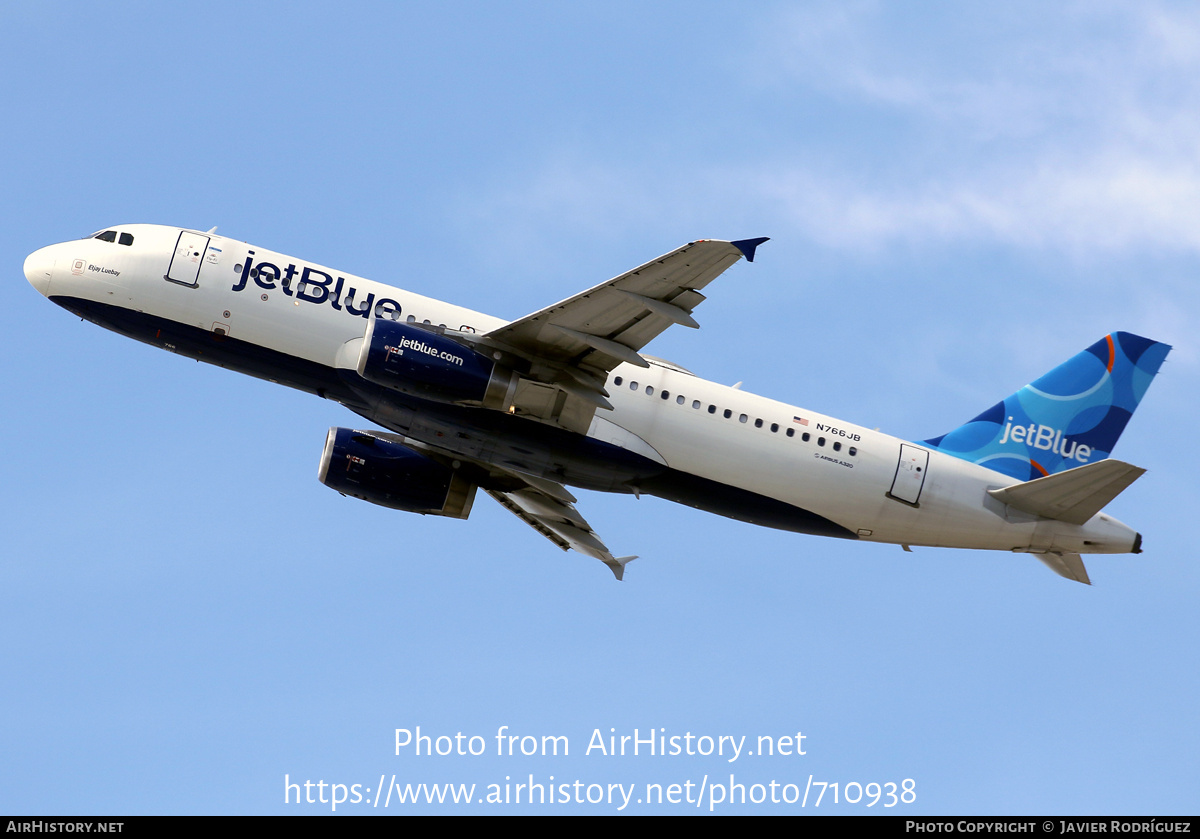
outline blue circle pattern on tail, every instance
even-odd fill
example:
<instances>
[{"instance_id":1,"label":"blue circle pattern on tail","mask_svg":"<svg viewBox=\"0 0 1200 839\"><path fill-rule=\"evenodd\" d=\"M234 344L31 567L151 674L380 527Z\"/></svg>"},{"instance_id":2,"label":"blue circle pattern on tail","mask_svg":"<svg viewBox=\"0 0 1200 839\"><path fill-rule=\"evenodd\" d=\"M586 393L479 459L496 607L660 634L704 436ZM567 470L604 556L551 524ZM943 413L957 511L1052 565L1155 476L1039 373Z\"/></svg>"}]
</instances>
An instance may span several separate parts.
<instances>
[{"instance_id":1,"label":"blue circle pattern on tail","mask_svg":"<svg viewBox=\"0 0 1200 839\"><path fill-rule=\"evenodd\" d=\"M955 430L922 443L928 447L982 465L1024 482L1107 458L1168 353L1171 346L1123 331L1111 334Z\"/></svg>"}]
</instances>

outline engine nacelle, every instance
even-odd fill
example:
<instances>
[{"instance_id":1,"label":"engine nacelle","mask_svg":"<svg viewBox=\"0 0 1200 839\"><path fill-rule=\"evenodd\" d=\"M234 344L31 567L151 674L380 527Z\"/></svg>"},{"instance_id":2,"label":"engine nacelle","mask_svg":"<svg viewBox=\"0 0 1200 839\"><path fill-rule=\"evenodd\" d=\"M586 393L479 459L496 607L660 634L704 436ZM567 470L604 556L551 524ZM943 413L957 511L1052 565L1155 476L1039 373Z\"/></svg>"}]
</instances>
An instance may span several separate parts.
<instances>
[{"instance_id":1,"label":"engine nacelle","mask_svg":"<svg viewBox=\"0 0 1200 839\"><path fill-rule=\"evenodd\" d=\"M507 411L518 379L514 371L496 363L493 359L455 340L409 324L374 318L369 322L358 360L357 371L364 379L398 391L437 401L474 404Z\"/></svg>"},{"instance_id":2,"label":"engine nacelle","mask_svg":"<svg viewBox=\"0 0 1200 839\"><path fill-rule=\"evenodd\" d=\"M467 519L473 502L477 486L460 475L453 469L407 446L363 432L344 428L331 428L328 433L319 469L319 479L325 485L341 493L379 505L404 511Z\"/></svg>"}]
</instances>

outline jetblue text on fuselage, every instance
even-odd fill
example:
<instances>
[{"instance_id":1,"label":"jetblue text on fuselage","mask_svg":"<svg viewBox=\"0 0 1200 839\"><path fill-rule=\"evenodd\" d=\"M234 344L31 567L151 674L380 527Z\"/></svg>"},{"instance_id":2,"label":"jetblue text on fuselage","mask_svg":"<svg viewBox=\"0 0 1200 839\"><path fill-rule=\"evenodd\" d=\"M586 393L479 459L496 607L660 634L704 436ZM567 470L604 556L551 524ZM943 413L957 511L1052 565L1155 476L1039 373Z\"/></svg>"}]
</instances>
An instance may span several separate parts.
<instances>
[{"instance_id":1,"label":"jetblue text on fuselage","mask_svg":"<svg viewBox=\"0 0 1200 839\"><path fill-rule=\"evenodd\" d=\"M388 298L381 298L376 302L374 293L368 293L365 298L355 301L358 291L354 286L347 286L343 277L334 278L328 273L308 266L298 269L296 265L290 263L283 269L269 262L254 264L253 251L250 251L236 283L231 290L235 292L243 291L251 279L259 287L266 290L281 289L285 295L316 304L329 303L334 309L346 311L353 315L369 318L373 306L376 318L387 317L394 321L400 319L401 307L398 302ZM299 280L293 292L293 284L299 272Z\"/></svg>"}]
</instances>

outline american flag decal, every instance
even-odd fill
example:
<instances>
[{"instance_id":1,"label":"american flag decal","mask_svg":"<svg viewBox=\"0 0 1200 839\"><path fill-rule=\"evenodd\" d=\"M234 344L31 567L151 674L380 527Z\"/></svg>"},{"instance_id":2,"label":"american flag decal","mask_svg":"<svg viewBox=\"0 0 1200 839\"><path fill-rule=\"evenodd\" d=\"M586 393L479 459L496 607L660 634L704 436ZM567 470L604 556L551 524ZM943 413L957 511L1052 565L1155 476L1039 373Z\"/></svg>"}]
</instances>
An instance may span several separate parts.
<instances>
[{"instance_id":1,"label":"american flag decal","mask_svg":"<svg viewBox=\"0 0 1200 839\"><path fill-rule=\"evenodd\" d=\"M793 421L803 426L808 426L809 422L806 418L795 416L793 417Z\"/></svg>"}]
</instances>

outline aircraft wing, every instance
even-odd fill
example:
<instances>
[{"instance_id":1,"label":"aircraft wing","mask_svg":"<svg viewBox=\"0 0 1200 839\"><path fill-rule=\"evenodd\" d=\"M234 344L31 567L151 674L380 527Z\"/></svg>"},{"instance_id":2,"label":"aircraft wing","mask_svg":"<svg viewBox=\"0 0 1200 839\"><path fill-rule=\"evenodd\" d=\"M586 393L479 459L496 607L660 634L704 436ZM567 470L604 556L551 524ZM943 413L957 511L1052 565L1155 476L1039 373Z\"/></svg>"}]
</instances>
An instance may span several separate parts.
<instances>
[{"instance_id":1,"label":"aircraft wing","mask_svg":"<svg viewBox=\"0 0 1200 839\"><path fill-rule=\"evenodd\" d=\"M743 256L752 262L757 246L768 240L763 238L734 241L698 240L588 290L480 336L486 344L513 352L531 363L529 375L518 387L514 401L517 411L585 433L596 408L611 410L604 385L609 372L623 361L643 367L650 366L637 352L672 324L699 327L690 314L705 298L699 291Z\"/></svg>"},{"instance_id":2,"label":"aircraft wing","mask_svg":"<svg viewBox=\"0 0 1200 839\"><path fill-rule=\"evenodd\" d=\"M698 327L690 312L705 298L699 291L743 256L752 262L757 246L768 240L764 238L735 241L702 240L691 243L588 290L490 332L487 337L527 355L551 361L576 361L607 372L622 361L647 366L636 352L673 323Z\"/></svg>"},{"instance_id":3,"label":"aircraft wing","mask_svg":"<svg viewBox=\"0 0 1200 839\"><path fill-rule=\"evenodd\" d=\"M637 556L614 557L570 501L565 499L573 497L562 486L554 485L553 495L542 487L529 483L524 488L508 491L484 490L503 506L565 551L573 549L602 561L610 568L618 580L622 579L625 565ZM527 476L519 476L525 481Z\"/></svg>"},{"instance_id":4,"label":"aircraft wing","mask_svg":"<svg viewBox=\"0 0 1200 839\"><path fill-rule=\"evenodd\" d=\"M602 561L610 568L618 580L623 579L624 566L637 556L614 557L573 504L578 499L561 484L551 480L519 472L496 464L472 459L428 445L396 433L372 431L371 435L414 449L445 463L458 461L469 481L476 483L503 506L563 550L574 550Z\"/></svg>"}]
</instances>

